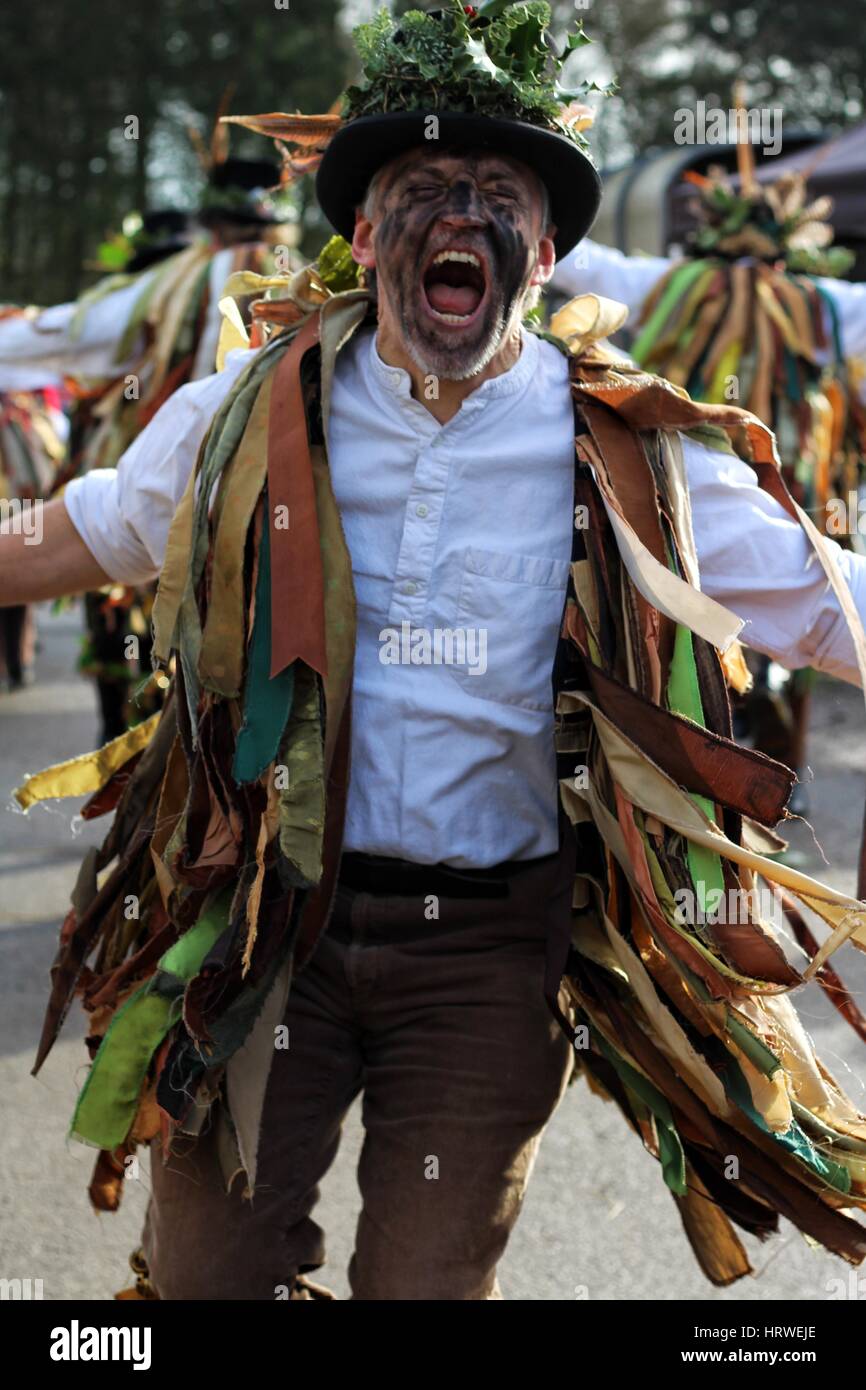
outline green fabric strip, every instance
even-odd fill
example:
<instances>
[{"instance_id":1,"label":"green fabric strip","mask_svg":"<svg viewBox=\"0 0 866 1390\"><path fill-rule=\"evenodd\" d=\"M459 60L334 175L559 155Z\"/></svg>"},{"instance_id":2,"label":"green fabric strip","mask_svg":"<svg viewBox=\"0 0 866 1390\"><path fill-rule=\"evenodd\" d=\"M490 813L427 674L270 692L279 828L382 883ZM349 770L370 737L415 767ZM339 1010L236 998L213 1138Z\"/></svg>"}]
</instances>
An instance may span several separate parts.
<instances>
[{"instance_id":1,"label":"green fabric strip","mask_svg":"<svg viewBox=\"0 0 866 1390\"><path fill-rule=\"evenodd\" d=\"M802 392L797 360L787 347L782 347L782 354L783 369L786 383L786 394L789 400L799 403L802 398Z\"/></svg>"},{"instance_id":2,"label":"green fabric strip","mask_svg":"<svg viewBox=\"0 0 866 1390\"><path fill-rule=\"evenodd\" d=\"M290 343L281 334L273 344L262 350L238 379L214 418L204 445L194 511L189 569L171 644L178 651L183 671L190 721L194 736L197 730L197 714L200 691L199 664L203 633L195 594L205 566L209 543L208 518L213 487L233 458L245 430L263 380Z\"/></svg>"},{"instance_id":3,"label":"green fabric strip","mask_svg":"<svg viewBox=\"0 0 866 1390\"><path fill-rule=\"evenodd\" d=\"M254 621L244 698L243 723L237 737L232 774L237 783L247 783L258 779L270 763L275 760L292 706L294 686L294 663L271 680L271 576L269 526L263 524L259 548ZM264 516L269 516L267 493L265 489L264 500Z\"/></svg>"},{"instance_id":4,"label":"green fabric strip","mask_svg":"<svg viewBox=\"0 0 866 1390\"><path fill-rule=\"evenodd\" d=\"M157 288L165 277L174 271L177 256L185 253L180 252L163 261L144 287L134 304L128 321L117 347L114 360L119 364L128 356L134 345L137 334L145 320L151 300Z\"/></svg>"},{"instance_id":5,"label":"green fabric strip","mask_svg":"<svg viewBox=\"0 0 866 1390\"><path fill-rule=\"evenodd\" d=\"M737 457L736 452L726 431L720 426L707 423L700 425L685 432L689 438L711 449Z\"/></svg>"},{"instance_id":6,"label":"green fabric strip","mask_svg":"<svg viewBox=\"0 0 866 1390\"><path fill-rule=\"evenodd\" d=\"M161 957L157 971L116 1013L102 1041L78 1099L70 1130L71 1136L104 1149L114 1149L125 1140L135 1120L141 1092L152 1057L179 1014L186 984L196 975L204 959L227 926L233 889L226 889L205 909L195 926L186 933Z\"/></svg>"},{"instance_id":7,"label":"green fabric strip","mask_svg":"<svg viewBox=\"0 0 866 1390\"><path fill-rule=\"evenodd\" d=\"M664 1180L671 1191L683 1197L687 1189L684 1150L667 1100L651 1081L634 1068L612 1048L598 1031L592 1029L592 1040L602 1054L614 1068L629 1093L635 1093L642 1103L647 1106L655 1118Z\"/></svg>"},{"instance_id":8,"label":"green fabric strip","mask_svg":"<svg viewBox=\"0 0 866 1390\"><path fill-rule=\"evenodd\" d=\"M195 348L203 300L207 292L211 270L211 262L207 260L194 280L182 320L176 335L172 350L172 359L176 361L193 352Z\"/></svg>"},{"instance_id":9,"label":"green fabric strip","mask_svg":"<svg viewBox=\"0 0 866 1390\"><path fill-rule=\"evenodd\" d=\"M677 625L668 684L668 702L671 709L705 728L705 721L693 647L693 635L687 627ZM724 878L720 857L706 848L688 841L687 856L690 871L702 912L706 912L707 894L714 890L724 890ZM710 820L716 819L714 805L705 797L690 793L691 798ZM669 554L669 566L674 568Z\"/></svg>"},{"instance_id":10,"label":"green fabric strip","mask_svg":"<svg viewBox=\"0 0 866 1390\"><path fill-rule=\"evenodd\" d=\"M769 1078L773 1077L781 1068L781 1062L766 1044L755 1034L728 1008L726 1012L726 1027L733 1040L755 1067Z\"/></svg>"},{"instance_id":11,"label":"green fabric strip","mask_svg":"<svg viewBox=\"0 0 866 1390\"><path fill-rule=\"evenodd\" d=\"M677 302L690 288L694 282L706 271L708 263L703 260L685 262L671 273L670 279L659 301L632 347L631 355L639 365L645 365L660 334Z\"/></svg>"},{"instance_id":12,"label":"green fabric strip","mask_svg":"<svg viewBox=\"0 0 866 1390\"><path fill-rule=\"evenodd\" d=\"M845 355L843 350L842 335L839 313L837 305L832 295L816 283L815 288L820 299L828 315L832 328L833 343L836 365L842 365L845 361Z\"/></svg>"},{"instance_id":13,"label":"green fabric strip","mask_svg":"<svg viewBox=\"0 0 866 1390\"><path fill-rule=\"evenodd\" d=\"M281 850L298 874L300 886L313 886L321 879L325 812L325 785L321 695L318 677L301 660L293 664L294 684L293 707L278 757L288 776L288 785L279 789L279 841Z\"/></svg>"},{"instance_id":14,"label":"green fabric strip","mask_svg":"<svg viewBox=\"0 0 866 1390\"><path fill-rule=\"evenodd\" d=\"M744 1024L726 1004L726 1027L735 1042L757 1068L770 1078L781 1068L781 1062L764 1042ZM711 996L703 981L682 962L678 960L677 968L692 992L696 995L702 1005L710 1002Z\"/></svg>"}]
</instances>

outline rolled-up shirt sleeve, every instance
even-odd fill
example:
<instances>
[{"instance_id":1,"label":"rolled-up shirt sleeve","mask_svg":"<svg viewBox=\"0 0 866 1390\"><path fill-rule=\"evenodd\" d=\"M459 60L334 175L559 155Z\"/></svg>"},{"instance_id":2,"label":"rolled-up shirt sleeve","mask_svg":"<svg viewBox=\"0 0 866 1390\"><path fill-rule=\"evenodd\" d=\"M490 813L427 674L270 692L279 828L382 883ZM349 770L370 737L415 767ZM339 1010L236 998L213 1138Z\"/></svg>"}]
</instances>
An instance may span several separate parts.
<instances>
[{"instance_id":1,"label":"rolled-up shirt sleeve","mask_svg":"<svg viewBox=\"0 0 866 1390\"><path fill-rule=\"evenodd\" d=\"M825 573L803 529L774 498L760 487L755 472L744 461L681 436L691 499L692 522L702 590L746 622L740 638L748 645L793 669L812 666L855 684L862 683L849 628ZM850 590L861 621L866 623L866 560L828 539L829 550Z\"/></svg>"},{"instance_id":2,"label":"rolled-up shirt sleeve","mask_svg":"<svg viewBox=\"0 0 866 1390\"><path fill-rule=\"evenodd\" d=\"M106 574L117 583L138 584L154 579L161 569L172 519L195 465L198 452L214 414L253 352L237 351L229 354L223 371L179 389L159 411L123 455L115 469L98 469L69 483L63 495L68 515L85 544Z\"/></svg>"}]
</instances>

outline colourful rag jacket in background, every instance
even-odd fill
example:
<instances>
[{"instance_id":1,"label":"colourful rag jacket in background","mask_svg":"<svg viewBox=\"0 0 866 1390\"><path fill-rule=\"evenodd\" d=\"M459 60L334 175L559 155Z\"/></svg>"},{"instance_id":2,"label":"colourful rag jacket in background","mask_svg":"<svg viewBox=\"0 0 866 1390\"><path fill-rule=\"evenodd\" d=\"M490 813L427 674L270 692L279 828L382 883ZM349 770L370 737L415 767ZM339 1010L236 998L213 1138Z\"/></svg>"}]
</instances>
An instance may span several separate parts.
<instances>
[{"instance_id":1,"label":"colourful rag jacket in background","mask_svg":"<svg viewBox=\"0 0 866 1390\"><path fill-rule=\"evenodd\" d=\"M615 1101L660 1168L706 1276L723 1285L751 1270L734 1225L764 1237L784 1214L809 1236L856 1264L866 1253L866 1231L841 1209L866 1206L866 1120L815 1055L788 995L815 976L865 1041L866 1022L826 961L845 939L866 948L866 906L773 859L793 773L732 741L723 655L740 629L739 619L699 591L679 430L747 458L761 482L804 525L852 626L865 674L866 639L822 539L786 493L768 430L740 409L696 404L661 380L609 360L593 340L611 327L604 303L591 296L566 307L550 326L570 360L576 434L573 563L553 671L561 801L575 864L574 911L567 935L550 943L547 996L575 1043L578 1064L593 1090ZM349 765L350 688L355 637L352 571L331 486L324 443L336 353L373 310L363 290L330 296L313 269L294 278L282 303L262 309L280 328L242 373L214 418L170 534L154 616L156 654L176 669L164 712L99 753L38 775L18 792L20 802L93 790L84 817L116 812L104 845L85 857L62 934L36 1067L40 1068L76 994L88 1012L92 1065L73 1117L72 1134L102 1150L90 1190L95 1206L110 1210L120 1202L124 1159L139 1142L198 1131L211 1101L227 1179L241 1167L252 1191L264 1088L293 970L302 969L327 921L338 870ZM682 920L676 906L683 889L701 904L719 890L753 888L758 876L823 919L832 933L819 949L795 913L802 953L791 965L770 926L751 910L734 924Z\"/></svg>"},{"instance_id":2,"label":"colourful rag jacket in background","mask_svg":"<svg viewBox=\"0 0 866 1390\"><path fill-rule=\"evenodd\" d=\"M209 240L201 239L145 271L108 276L80 297L70 332L75 339L90 307L136 281L140 287L123 325L119 325L115 362L125 364L123 373L95 384L73 379L69 384L75 398L68 463L57 479L56 489L96 467L112 467L167 399L202 370L199 351L215 312L212 302L212 268L217 249ZM130 723L141 721L161 705L161 691L150 679L148 634L153 590L113 586L86 599L86 626L77 669L103 684L126 690L123 718ZM238 244L232 251L227 271L231 277L273 269L274 248L257 241ZM129 659L129 638L141 657ZM215 353L205 365L208 373L216 367ZM137 356L131 366L128 359L138 344Z\"/></svg>"},{"instance_id":3,"label":"colourful rag jacket in background","mask_svg":"<svg viewBox=\"0 0 866 1390\"><path fill-rule=\"evenodd\" d=\"M812 276L761 261L713 256L680 261L657 283L644 304L632 354L640 365L686 388L694 399L717 403L735 401L756 415L774 432L786 482L796 498L816 520L824 515L829 498L847 498L857 488L866 451L866 415L845 359L835 303ZM825 324L832 324L829 343Z\"/></svg>"},{"instance_id":4,"label":"colourful rag jacket in background","mask_svg":"<svg viewBox=\"0 0 866 1390\"><path fill-rule=\"evenodd\" d=\"M208 240L200 239L147 270L107 276L80 297L70 331L74 338L80 331L88 310L96 303L138 281L141 287L132 305L126 323L119 326L115 361L126 366L124 372L98 382L71 379L68 384L76 399L69 467L59 482L63 483L96 467L111 467L174 391L191 379L210 306L212 262L218 251ZM232 251L229 275L250 271L262 274L273 267L273 248L259 241L240 244ZM127 364L138 343L137 355L131 366Z\"/></svg>"},{"instance_id":5,"label":"colourful rag jacket in background","mask_svg":"<svg viewBox=\"0 0 866 1390\"><path fill-rule=\"evenodd\" d=\"M51 493L56 475L61 467L66 453L60 392L52 387L43 390L6 392L0 393L0 498L29 501L46 498Z\"/></svg>"}]
</instances>

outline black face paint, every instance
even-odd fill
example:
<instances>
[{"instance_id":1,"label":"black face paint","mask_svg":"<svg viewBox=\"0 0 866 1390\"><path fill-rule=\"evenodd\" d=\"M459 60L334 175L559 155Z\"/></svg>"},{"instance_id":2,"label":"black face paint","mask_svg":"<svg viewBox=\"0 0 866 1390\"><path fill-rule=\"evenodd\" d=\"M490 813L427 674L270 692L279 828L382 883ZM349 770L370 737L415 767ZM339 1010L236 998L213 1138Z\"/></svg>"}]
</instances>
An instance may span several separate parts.
<instances>
[{"instance_id":1,"label":"black face paint","mask_svg":"<svg viewBox=\"0 0 866 1390\"><path fill-rule=\"evenodd\" d=\"M398 167L380 191L380 218L375 235L377 274L401 323L409 351L422 370L446 379L465 379L482 370L495 354L527 288L531 267L531 210L506 195L506 178L493 182L493 190L480 188L474 178L461 175L449 183L440 168L427 168L416 160L410 166ZM428 298L426 286L435 279L434 258L442 252L455 252L465 260L467 253L483 267L483 293L476 310L443 317ZM473 268L472 278L482 278ZM466 162L477 167L471 156Z\"/></svg>"}]
</instances>

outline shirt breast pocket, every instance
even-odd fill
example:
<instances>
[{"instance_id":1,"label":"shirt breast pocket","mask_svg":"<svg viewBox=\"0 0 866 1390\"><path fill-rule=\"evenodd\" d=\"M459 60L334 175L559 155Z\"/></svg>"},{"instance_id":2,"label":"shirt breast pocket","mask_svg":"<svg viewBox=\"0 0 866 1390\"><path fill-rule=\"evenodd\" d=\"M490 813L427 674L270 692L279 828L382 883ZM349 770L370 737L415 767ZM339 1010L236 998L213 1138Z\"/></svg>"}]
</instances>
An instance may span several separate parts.
<instances>
[{"instance_id":1,"label":"shirt breast pocket","mask_svg":"<svg viewBox=\"0 0 866 1390\"><path fill-rule=\"evenodd\" d=\"M514 553L497 552L472 547L465 550L455 626L466 651L457 651L467 659L453 662L450 669L456 681L474 697L540 712L552 709L552 672L567 586L569 562Z\"/></svg>"}]
</instances>

